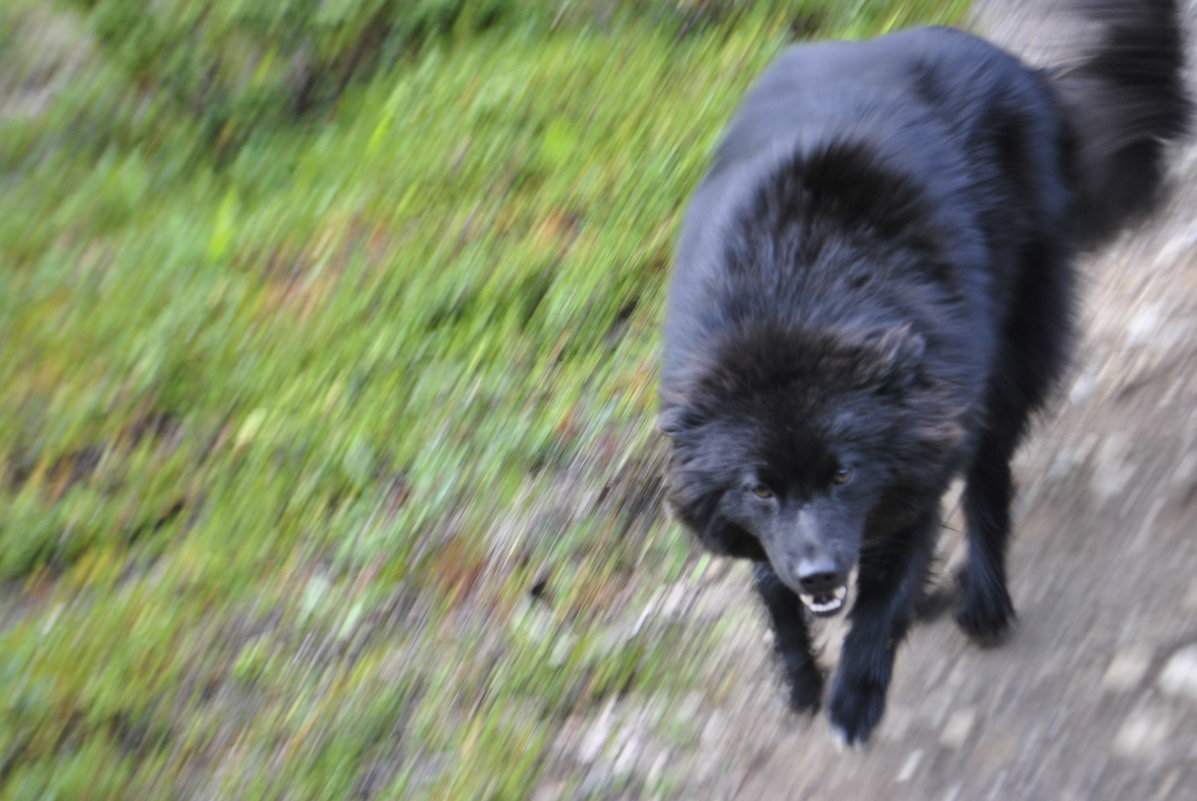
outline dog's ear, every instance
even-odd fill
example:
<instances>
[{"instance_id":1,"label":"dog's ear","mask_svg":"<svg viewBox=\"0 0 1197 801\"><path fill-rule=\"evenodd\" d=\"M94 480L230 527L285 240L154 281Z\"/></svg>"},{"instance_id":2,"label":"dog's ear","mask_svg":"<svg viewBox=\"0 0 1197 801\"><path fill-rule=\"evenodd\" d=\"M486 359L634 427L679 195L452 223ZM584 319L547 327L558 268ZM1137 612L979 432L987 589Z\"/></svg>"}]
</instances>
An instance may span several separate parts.
<instances>
[{"instance_id":1,"label":"dog's ear","mask_svg":"<svg viewBox=\"0 0 1197 801\"><path fill-rule=\"evenodd\" d=\"M684 403L668 403L662 407L658 416L657 427L659 432L673 439L677 439L701 424L701 416L697 410L691 406Z\"/></svg>"},{"instance_id":2,"label":"dog's ear","mask_svg":"<svg viewBox=\"0 0 1197 801\"><path fill-rule=\"evenodd\" d=\"M681 525L703 548L716 555L762 561L767 559L764 549L757 539L717 512L716 507L722 492L701 474L679 471L677 464L670 464L666 474L664 505L670 518Z\"/></svg>"},{"instance_id":3,"label":"dog's ear","mask_svg":"<svg viewBox=\"0 0 1197 801\"><path fill-rule=\"evenodd\" d=\"M683 427L681 421L683 413L683 408L674 406L676 407L665 408L660 411L657 420L657 429L659 433L671 438L676 438L681 432Z\"/></svg>"}]
</instances>

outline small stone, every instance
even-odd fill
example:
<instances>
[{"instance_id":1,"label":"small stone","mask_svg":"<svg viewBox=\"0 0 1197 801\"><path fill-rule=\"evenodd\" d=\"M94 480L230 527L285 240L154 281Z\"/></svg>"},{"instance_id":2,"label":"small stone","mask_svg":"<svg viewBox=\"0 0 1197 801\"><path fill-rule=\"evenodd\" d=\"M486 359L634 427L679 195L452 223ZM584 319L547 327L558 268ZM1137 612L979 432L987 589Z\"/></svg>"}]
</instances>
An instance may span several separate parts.
<instances>
[{"instance_id":1,"label":"small stone","mask_svg":"<svg viewBox=\"0 0 1197 801\"><path fill-rule=\"evenodd\" d=\"M1172 721L1166 713L1159 709L1142 708L1130 714L1125 720L1114 738L1113 749L1124 756L1146 756L1166 743L1172 731Z\"/></svg>"},{"instance_id":2,"label":"small stone","mask_svg":"<svg viewBox=\"0 0 1197 801\"><path fill-rule=\"evenodd\" d=\"M616 759L614 765L615 772L620 775L626 775L631 774L643 749L641 738L635 735L631 735L627 739Z\"/></svg>"},{"instance_id":3,"label":"small stone","mask_svg":"<svg viewBox=\"0 0 1197 801\"><path fill-rule=\"evenodd\" d=\"M924 753L922 749L915 749L907 758L899 772L897 779L897 783L904 783L910 780L914 775L923 757Z\"/></svg>"},{"instance_id":4,"label":"small stone","mask_svg":"<svg viewBox=\"0 0 1197 801\"><path fill-rule=\"evenodd\" d=\"M1090 479L1090 488L1099 497L1106 500L1113 499L1121 495L1124 489L1139 471L1137 465L1130 463L1128 456L1130 444L1129 438L1125 434L1115 433L1108 436L1103 443L1095 461Z\"/></svg>"},{"instance_id":5,"label":"small stone","mask_svg":"<svg viewBox=\"0 0 1197 801\"><path fill-rule=\"evenodd\" d=\"M1164 801L1176 797L1175 792L1176 787L1182 777L1182 773L1181 769L1177 768L1171 771L1164 779L1161 783L1152 801Z\"/></svg>"},{"instance_id":6,"label":"small stone","mask_svg":"<svg viewBox=\"0 0 1197 801\"><path fill-rule=\"evenodd\" d=\"M952 713L940 736L940 744L947 748L959 749L965 744L973 727L976 716L975 708L965 708Z\"/></svg>"},{"instance_id":7,"label":"small stone","mask_svg":"<svg viewBox=\"0 0 1197 801\"><path fill-rule=\"evenodd\" d=\"M663 750L655 759L648 771L646 779L646 783L650 786L654 786L658 784L664 775L666 767L669 762L669 753Z\"/></svg>"},{"instance_id":8,"label":"small stone","mask_svg":"<svg viewBox=\"0 0 1197 801\"><path fill-rule=\"evenodd\" d=\"M661 610L661 615L667 618L671 618L679 615L687 598L688 590L687 585L683 582L677 582L672 585L662 601Z\"/></svg>"},{"instance_id":9,"label":"small stone","mask_svg":"<svg viewBox=\"0 0 1197 801\"><path fill-rule=\"evenodd\" d=\"M1127 327L1127 344L1132 346L1147 344L1153 339L1153 334L1159 329L1162 319L1163 303L1156 302L1147 304L1138 311Z\"/></svg>"},{"instance_id":10,"label":"small stone","mask_svg":"<svg viewBox=\"0 0 1197 801\"><path fill-rule=\"evenodd\" d=\"M1157 683L1161 690L1170 695L1184 697L1197 702L1197 644L1192 644L1184 647L1174 653L1169 659L1159 677Z\"/></svg>"},{"instance_id":11,"label":"small stone","mask_svg":"<svg viewBox=\"0 0 1197 801\"><path fill-rule=\"evenodd\" d=\"M1023 737L1012 732L1007 733L991 730L986 730L983 737L979 737L974 749L975 758L989 771L997 771L1003 766L1011 763L1023 749L1025 741Z\"/></svg>"},{"instance_id":12,"label":"small stone","mask_svg":"<svg viewBox=\"0 0 1197 801\"><path fill-rule=\"evenodd\" d=\"M559 781L547 783L538 788L534 793L532 797L533 801L556 801L564 797L568 791L568 786L566 782Z\"/></svg>"},{"instance_id":13,"label":"small stone","mask_svg":"<svg viewBox=\"0 0 1197 801\"><path fill-rule=\"evenodd\" d=\"M715 709L711 714L705 726L701 735L701 741L705 744L713 744L724 742L726 738L728 723L724 715Z\"/></svg>"},{"instance_id":14,"label":"small stone","mask_svg":"<svg viewBox=\"0 0 1197 801\"><path fill-rule=\"evenodd\" d=\"M578 750L578 757L584 763L591 763L597 759L612 733L614 725L613 715L614 709L614 701L607 704L590 727L582 741Z\"/></svg>"},{"instance_id":15,"label":"small stone","mask_svg":"<svg viewBox=\"0 0 1197 801\"><path fill-rule=\"evenodd\" d=\"M1141 646L1131 645L1118 651L1109 664L1102 678L1102 686L1108 690L1122 692L1132 690L1141 684L1151 665L1152 653L1150 649Z\"/></svg>"},{"instance_id":16,"label":"small stone","mask_svg":"<svg viewBox=\"0 0 1197 801\"><path fill-rule=\"evenodd\" d=\"M1079 377L1073 384L1069 392L1069 402L1073 404L1077 404L1091 396L1098 385L1096 377L1091 374L1086 374Z\"/></svg>"}]
</instances>

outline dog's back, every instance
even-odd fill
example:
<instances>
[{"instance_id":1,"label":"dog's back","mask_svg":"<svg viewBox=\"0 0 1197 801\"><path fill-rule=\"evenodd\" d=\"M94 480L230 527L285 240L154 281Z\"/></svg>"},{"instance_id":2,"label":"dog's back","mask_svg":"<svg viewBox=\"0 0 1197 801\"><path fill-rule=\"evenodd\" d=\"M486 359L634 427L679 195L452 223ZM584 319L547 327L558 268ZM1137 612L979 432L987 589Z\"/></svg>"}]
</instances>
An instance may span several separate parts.
<instances>
[{"instance_id":1,"label":"dog's back","mask_svg":"<svg viewBox=\"0 0 1197 801\"><path fill-rule=\"evenodd\" d=\"M665 386L683 378L688 368L725 328L735 326L729 306L744 306L744 297L759 293L758 314L781 316L783 323L807 326L849 321L860 314L850 295L863 290L875 306L878 293L889 291L894 302L910 294L912 276L884 260L877 262L868 287L855 290L831 279L847 257L827 258L835 249L829 240L861 237L881 214L895 227L918 232L921 260L937 264L936 278L958 309L951 311L934 299L904 312L940 316L942 348L959 347L963 352L948 360L987 363L993 344L992 326L1004 315L1021 243L1037 239L1049 228L1053 239L1068 238L1071 209L1062 156L1066 129L1047 83L1013 57L977 37L949 28L927 28L900 32L871 41L806 44L789 47L759 79L728 126L711 166L689 205L675 263L665 335ZM768 242L773 251L729 271L729 250ZM825 258L778 260L784 239L802 236L807 251L819 250ZM789 231L800 214L839 215L838 226ZM752 215L754 205L773 210L788 207L795 213ZM760 230L772 220L776 230Z\"/></svg>"}]
</instances>

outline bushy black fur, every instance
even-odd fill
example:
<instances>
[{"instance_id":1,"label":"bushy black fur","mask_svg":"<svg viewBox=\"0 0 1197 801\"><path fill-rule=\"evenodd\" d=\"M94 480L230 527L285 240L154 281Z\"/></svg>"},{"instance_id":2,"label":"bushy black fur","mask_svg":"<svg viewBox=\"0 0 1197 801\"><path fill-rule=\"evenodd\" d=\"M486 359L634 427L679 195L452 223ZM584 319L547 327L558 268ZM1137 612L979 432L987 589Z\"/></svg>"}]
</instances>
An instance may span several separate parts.
<instances>
[{"instance_id":1,"label":"bushy black fur","mask_svg":"<svg viewBox=\"0 0 1197 801\"><path fill-rule=\"evenodd\" d=\"M905 31L868 42L807 44L785 50L744 100L687 212L673 276L665 335L661 428L672 440L667 500L675 515L714 552L756 560L758 588L774 627L797 710L819 705L823 690L799 597L839 587L856 567L851 623L829 699L830 720L848 743L865 741L882 714L896 646L908 627L938 533L940 499L954 475L964 473L969 550L958 622L975 641L992 642L1007 629L1014 613L1005 583L1012 454L1066 364L1073 310L1072 258L1150 204L1161 184L1163 141L1181 134L1190 112L1180 87L1181 47L1172 1L1086 0L1077 7L1104 26L1104 37L1079 64L1052 71L1036 71L981 39L946 27Z\"/></svg>"}]
</instances>

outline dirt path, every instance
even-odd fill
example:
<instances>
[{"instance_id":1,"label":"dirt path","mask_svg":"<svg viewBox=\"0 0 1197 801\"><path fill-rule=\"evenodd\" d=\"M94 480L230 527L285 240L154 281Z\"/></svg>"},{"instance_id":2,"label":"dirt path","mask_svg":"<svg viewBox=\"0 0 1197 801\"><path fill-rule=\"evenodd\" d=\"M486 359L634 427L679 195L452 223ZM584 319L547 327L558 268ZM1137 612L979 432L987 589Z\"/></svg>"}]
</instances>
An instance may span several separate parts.
<instances>
[{"instance_id":1,"label":"dirt path","mask_svg":"<svg viewBox=\"0 0 1197 801\"><path fill-rule=\"evenodd\" d=\"M701 733L684 757L689 766L679 798L788 799L850 801L865 799L1132 801L1197 799L1197 393L1197 145L1182 150L1175 164L1177 192L1149 227L1124 238L1085 268L1084 337L1068 396L1023 451L1016 471L1022 488L1011 560L1012 591L1021 619L1014 635L1002 648L982 652L968 643L949 617L920 626L899 654L888 712L866 753L837 753L826 720L800 721L783 711L773 668L764 658L762 621L745 617L728 653L714 655L731 689L695 700L694 725ZM750 608L746 574L735 566L727 576L711 580L692 602L698 608L738 603ZM1000 40L1043 45L1043 28L1028 34L1008 12L1013 4L997 2ZM960 535L948 532L944 544L947 561L960 557ZM838 650L829 642L823 662L830 663Z\"/></svg>"}]
</instances>

